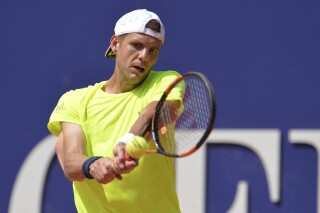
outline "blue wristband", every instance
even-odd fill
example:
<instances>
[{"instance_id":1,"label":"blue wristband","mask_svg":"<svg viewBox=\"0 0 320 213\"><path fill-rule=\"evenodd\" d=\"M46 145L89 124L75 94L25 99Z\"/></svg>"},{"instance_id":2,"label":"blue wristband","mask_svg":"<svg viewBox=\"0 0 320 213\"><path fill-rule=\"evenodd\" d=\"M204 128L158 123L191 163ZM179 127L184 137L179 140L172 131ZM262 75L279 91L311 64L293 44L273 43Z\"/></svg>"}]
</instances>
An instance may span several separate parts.
<instances>
[{"instance_id":1,"label":"blue wristband","mask_svg":"<svg viewBox=\"0 0 320 213\"><path fill-rule=\"evenodd\" d=\"M100 158L103 158L100 156L94 156L90 158L89 158L84 162L82 166L82 170L86 178L91 179L93 179L92 174L91 176L89 167L91 164L92 163Z\"/></svg>"}]
</instances>

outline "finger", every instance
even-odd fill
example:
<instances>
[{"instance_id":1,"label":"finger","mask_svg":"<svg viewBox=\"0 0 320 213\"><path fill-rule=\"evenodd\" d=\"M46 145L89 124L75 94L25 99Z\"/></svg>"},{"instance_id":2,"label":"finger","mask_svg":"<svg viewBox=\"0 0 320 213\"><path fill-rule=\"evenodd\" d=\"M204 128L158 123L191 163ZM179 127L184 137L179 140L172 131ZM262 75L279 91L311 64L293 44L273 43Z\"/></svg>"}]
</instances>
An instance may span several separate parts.
<instances>
[{"instance_id":1,"label":"finger","mask_svg":"<svg viewBox=\"0 0 320 213\"><path fill-rule=\"evenodd\" d=\"M138 166L139 165L139 161L137 159L133 159L129 161L125 161L125 167L131 169L132 169Z\"/></svg>"},{"instance_id":2,"label":"finger","mask_svg":"<svg viewBox=\"0 0 320 213\"><path fill-rule=\"evenodd\" d=\"M108 178L104 178L100 183L105 184L107 184L115 179L115 176L109 176Z\"/></svg>"},{"instance_id":3,"label":"finger","mask_svg":"<svg viewBox=\"0 0 320 213\"><path fill-rule=\"evenodd\" d=\"M116 169L123 169L125 166L125 159L124 158L120 158L118 155L116 158L115 156L113 163L114 161L114 167L115 165Z\"/></svg>"},{"instance_id":4,"label":"finger","mask_svg":"<svg viewBox=\"0 0 320 213\"><path fill-rule=\"evenodd\" d=\"M125 148L122 148L118 150L117 155L114 160L115 161L117 166L121 168L121 169L125 167L125 153L124 155L125 151Z\"/></svg>"},{"instance_id":5,"label":"finger","mask_svg":"<svg viewBox=\"0 0 320 213\"><path fill-rule=\"evenodd\" d=\"M122 180L123 178L121 175L117 174L116 173L116 177L118 180Z\"/></svg>"},{"instance_id":6,"label":"finger","mask_svg":"<svg viewBox=\"0 0 320 213\"><path fill-rule=\"evenodd\" d=\"M113 162L112 167L113 171L117 174L120 174L122 169L119 165L119 161L117 159L116 161L116 157Z\"/></svg>"}]
</instances>

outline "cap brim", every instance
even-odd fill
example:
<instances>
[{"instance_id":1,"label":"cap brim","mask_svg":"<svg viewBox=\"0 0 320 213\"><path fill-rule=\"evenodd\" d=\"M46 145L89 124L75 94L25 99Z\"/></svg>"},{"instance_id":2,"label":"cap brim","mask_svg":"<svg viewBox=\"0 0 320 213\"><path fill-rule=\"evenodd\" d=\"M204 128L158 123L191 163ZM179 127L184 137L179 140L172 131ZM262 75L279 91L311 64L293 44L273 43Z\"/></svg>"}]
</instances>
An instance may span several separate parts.
<instances>
[{"instance_id":1,"label":"cap brim","mask_svg":"<svg viewBox=\"0 0 320 213\"><path fill-rule=\"evenodd\" d=\"M112 50L110 45L105 54L106 59L107 58L115 58L115 54Z\"/></svg>"}]
</instances>

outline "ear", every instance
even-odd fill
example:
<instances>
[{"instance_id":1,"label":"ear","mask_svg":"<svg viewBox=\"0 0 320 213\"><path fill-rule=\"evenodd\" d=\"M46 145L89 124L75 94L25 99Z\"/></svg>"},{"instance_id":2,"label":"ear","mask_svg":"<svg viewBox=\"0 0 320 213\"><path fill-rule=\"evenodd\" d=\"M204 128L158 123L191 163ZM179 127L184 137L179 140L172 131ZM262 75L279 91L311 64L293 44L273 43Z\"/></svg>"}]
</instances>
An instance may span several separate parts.
<instances>
[{"instance_id":1,"label":"ear","mask_svg":"<svg viewBox=\"0 0 320 213\"><path fill-rule=\"evenodd\" d=\"M110 40L110 46L112 50L116 55L117 52L119 43L119 39L118 36L114 35L113 35Z\"/></svg>"}]
</instances>

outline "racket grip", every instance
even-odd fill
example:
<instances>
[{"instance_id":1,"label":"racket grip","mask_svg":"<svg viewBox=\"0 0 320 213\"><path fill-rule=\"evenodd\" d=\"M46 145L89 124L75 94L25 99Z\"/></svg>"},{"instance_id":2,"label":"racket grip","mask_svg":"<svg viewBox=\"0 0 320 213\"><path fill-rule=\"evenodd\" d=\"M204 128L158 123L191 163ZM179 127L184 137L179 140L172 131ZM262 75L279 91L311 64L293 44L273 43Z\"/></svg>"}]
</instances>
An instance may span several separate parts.
<instances>
[{"instance_id":1,"label":"racket grip","mask_svg":"<svg viewBox=\"0 0 320 213\"><path fill-rule=\"evenodd\" d=\"M132 159L126 151L125 153L125 159L126 161L130 161L134 159L133 158Z\"/></svg>"}]
</instances>

